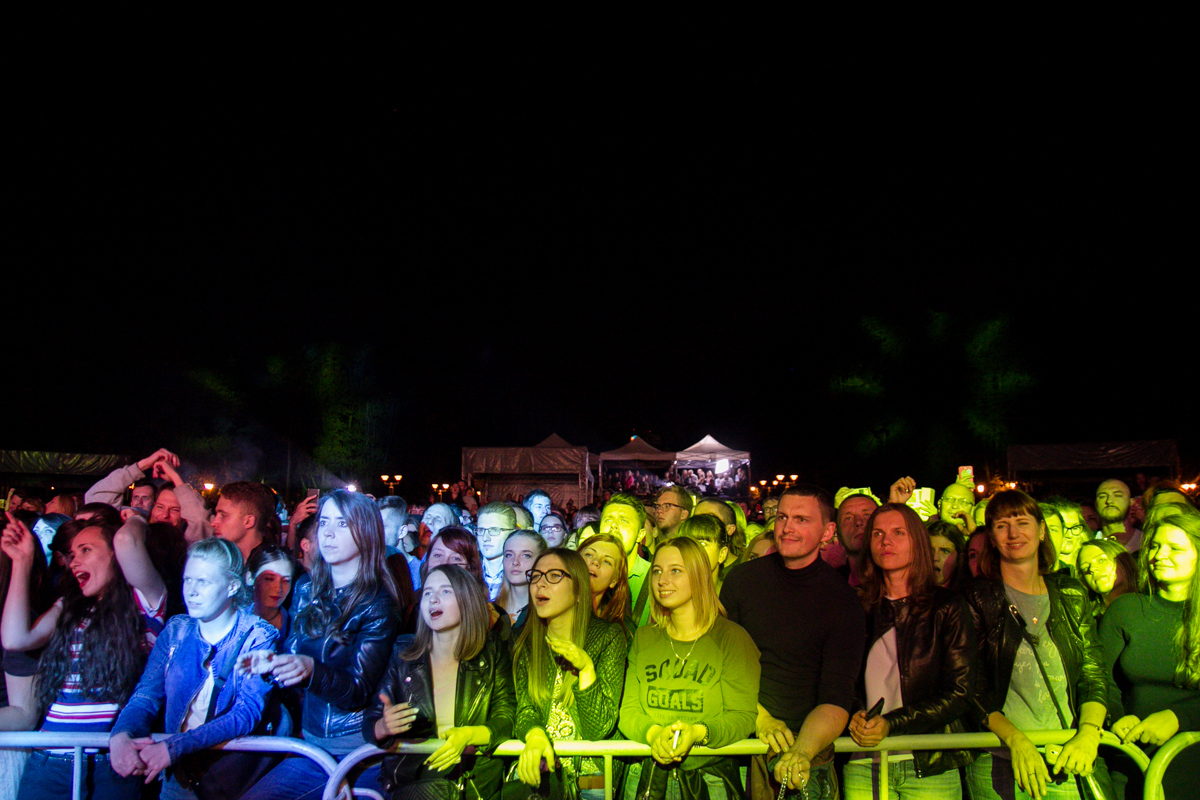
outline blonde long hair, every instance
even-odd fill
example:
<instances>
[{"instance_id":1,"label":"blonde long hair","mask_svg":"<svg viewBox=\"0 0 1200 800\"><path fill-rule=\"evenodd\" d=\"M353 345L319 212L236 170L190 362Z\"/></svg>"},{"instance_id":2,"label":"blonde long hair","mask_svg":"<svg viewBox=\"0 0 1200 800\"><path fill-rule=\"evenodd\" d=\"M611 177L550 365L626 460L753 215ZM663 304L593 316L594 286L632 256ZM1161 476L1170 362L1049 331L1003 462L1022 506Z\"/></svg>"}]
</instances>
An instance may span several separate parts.
<instances>
[{"instance_id":1,"label":"blonde long hair","mask_svg":"<svg viewBox=\"0 0 1200 800\"><path fill-rule=\"evenodd\" d=\"M679 550L691 587L691 596L696 624L705 632L711 628L718 616L726 616L725 608L721 604L712 580L710 563L703 547L694 539L687 536L677 536L659 544L656 550L655 559L669 546ZM671 618L670 611L661 605L651 589L650 617L653 624L665 630ZM654 580L654 566L646 577L647 582Z\"/></svg>"},{"instance_id":2,"label":"blonde long hair","mask_svg":"<svg viewBox=\"0 0 1200 800\"><path fill-rule=\"evenodd\" d=\"M569 667L563 669L563 676L558 692L554 694L550 666L557 659L547 644L548 622L534 613L528 616L514 648L514 664L525 658L528 665L528 689L531 698L539 708L556 701L569 710L574 704L573 688L578 678ZM548 556L556 556L561 560L569 576L575 596L571 634L571 642L580 648L584 648L589 624L593 615L590 586L590 575L583 558L577 552L564 548L552 548L539 555L533 566L533 572Z\"/></svg>"}]
</instances>

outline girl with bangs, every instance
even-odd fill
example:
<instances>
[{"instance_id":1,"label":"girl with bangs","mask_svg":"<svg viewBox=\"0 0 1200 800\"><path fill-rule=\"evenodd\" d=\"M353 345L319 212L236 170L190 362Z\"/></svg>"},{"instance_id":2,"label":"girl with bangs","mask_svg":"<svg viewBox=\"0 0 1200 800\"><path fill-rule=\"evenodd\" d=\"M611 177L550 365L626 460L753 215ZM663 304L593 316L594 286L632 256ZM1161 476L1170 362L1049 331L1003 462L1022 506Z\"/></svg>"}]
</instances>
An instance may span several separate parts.
<instances>
[{"instance_id":1,"label":"girl with bangs","mask_svg":"<svg viewBox=\"0 0 1200 800\"><path fill-rule=\"evenodd\" d=\"M555 799L579 794L585 798L603 797L603 771L600 759L576 757L556 760L552 742L566 740L604 740L615 732L628 646L622 626L594 617L588 567L577 551L554 547L539 556L528 576L534 616L524 625L514 648L514 670L518 704L514 736L526 743L514 770L520 781ZM520 789L513 796L527 797L529 789ZM548 771L540 772L543 761Z\"/></svg>"},{"instance_id":2,"label":"girl with bangs","mask_svg":"<svg viewBox=\"0 0 1200 800\"><path fill-rule=\"evenodd\" d=\"M293 591L293 627L280 655L266 650L256 651L241 662L241 670L270 677L279 687L303 686L302 737L340 758L365 743L362 730L363 715L385 671L399 627L399 593L386 563L383 524L378 506L365 495L338 489L321 499L315 536L318 548L311 572L296 582ZM322 769L306 757L289 757L245 794L254 800L320 797L327 777ZM373 775L363 780L373 783Z\"/></svg>"},{"instance_id":3,"label":"girl with bangs","mask_svg":"<svg viewBox=\"0 0 1200 800\"><path fill-rule=\"evenodd\" d=\"M872 713L860 709L850 720L849 733L857 744L871 748L890 735L965 732L961 718L967 713L974 677L975 631L966 602L955 592L939 586L930 534L916 512L902 503L887 503L874 510L865 527L868 540L858 555L859 592L868 617L864 667L859 688L863 708L872 707ZM961 798L959 768L973 761L971 751L918 751L889 754L888 767L901 788L901 798ZM847 800L869 800L880 790L878 754L863 753L854 755L844 769L844 789Z\"/></svg>"},{"instance_id":4,"label":"girl with bangs","mask_svg":"<svg viewBox=\"0 0 1200 800\"><path fill-rule=\"evenodd\" d=\"M1200 514L1170 514L1147 527L1137 562L1142 592L1118 596L1110 605L1100 625L1100 637L1113 685L1119 693L1110 700L1111 731L1124 741L1140 743L1149 754L1179 732L1200 730L1200 569L1196 569L1200 553ZM1184 753L1170 762L1162 783L1166 798L1190 797L1200 782L1200 758Z\"/></svg>"},{"instance_id":5,"label":"girl with bangs","mask_svg":"<svg viewBox=\"0 0 1200 800\"><path fill-rule=\"evenodd\" d=\"M431 755L388 755L383 762L380 783L392 800L452 795L449 786L430 787L430 782L458 782L468 774L480 798L493 798L499 795L501 776L500 762L485 755L511 736L516 703L511 662L506 647L489 634L489 604L482 583L460 566L446 565L431 568L423 584L416 635L398 638L388 668L363 721L363 737L387 750L396 740L442 738L446 743Z\"/></svg>"},{"instance_id":6,"label":"girl with bangs","mask_svg":"<svg viewBox=\"0 0 1200 800\"><path fill-rule=\"evenodd\" d=\"M975 799L1016 797L1018 789L1034 797L1079 798L1078 780L1094 781L1101 792L1112 792L1103 760L1097 758L1100 730L1107 714L1107 678L1086 590L1075 578L1054 571L1058 559L1041 510L1033 498L1017 489L995 493L984 512L988 531L979 559L980 574L966 591L974 621L978 643L979 690L972 700L978 724L996 734L1006 746L982 754L968 769L968 784ZM1072 729L1078 732L1057 752L1045 757L1022 731Z\"/></svg>"},{"instance_id":7,"label":"girl with bangs","mask_svg":"<svg viewBox=\"0 0 1200 800\"><path fill-rule=\"evenodd\" d=\"M725 526L718 517L706 513L686 518L679 526L676 534L696 541L702 548L710 568L712 583L718 596L727 562L736 563L738 558L732 553L732 544Z\"/></svg>"},{"instance_id":8,"label":"girl with bangs","mask_svg":"<svg viewBox=\"0 0 1200 800\"><path fill-rule=\"evenodd\" d=\"M686 536L676 536L659 545L649 575L654 598L650 608L651 625L637 629L630 650L620 717L620 730L629 740L650 745L653 754L627 776L627 787L637 780L636 797L665 798L671 773L681 782L683 797L733 800L743 793L737 762L729 757L688 756L693 746L722 747L754 734L760 675L759 652L751 637L738 625L727 620L713 584L710 557L698 541Z\"/></svg>"}]
</instances>

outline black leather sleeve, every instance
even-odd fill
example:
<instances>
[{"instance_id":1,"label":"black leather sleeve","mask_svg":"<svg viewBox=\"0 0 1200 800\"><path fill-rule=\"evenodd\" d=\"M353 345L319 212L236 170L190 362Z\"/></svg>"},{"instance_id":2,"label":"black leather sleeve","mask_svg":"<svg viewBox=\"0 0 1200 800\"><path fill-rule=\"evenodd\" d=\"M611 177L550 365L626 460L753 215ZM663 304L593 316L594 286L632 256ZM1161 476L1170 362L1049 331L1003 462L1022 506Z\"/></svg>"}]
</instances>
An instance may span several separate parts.
<instances>
[{"instance_id":1,"label":"black leather sleeve","mask_svg":"<svg viewBox=\"0 0 1200 800\"><path fill-rule=\"evenodd\" d=\"M909 669L937 670L937 679L931 686L932 692L885 715L892 734L921 734L940 730L969 711L976 677L975 661L977 654L974 622L965 600L957 595L946 595L928 612L934 615L933 626L922 626L923 630L932 634L931 641L921 643L922 661L910 660Z\"/></svg>"},{"instance_id":2,"label":"black leather sleeve","mask_svg":"<svg viewBox=\"0 0 1200 800\"><path fill-rule=\"evenodd\" d=\"M344 711L356 711L365 708L387 667L399 627L399 620L390 597L386 592L380 592L357 613L351 617L346 626L351 639L347 644L332 646L329 661L315 660L313 674L307 688L309 693Z\"/></svg>"}]
</instances>

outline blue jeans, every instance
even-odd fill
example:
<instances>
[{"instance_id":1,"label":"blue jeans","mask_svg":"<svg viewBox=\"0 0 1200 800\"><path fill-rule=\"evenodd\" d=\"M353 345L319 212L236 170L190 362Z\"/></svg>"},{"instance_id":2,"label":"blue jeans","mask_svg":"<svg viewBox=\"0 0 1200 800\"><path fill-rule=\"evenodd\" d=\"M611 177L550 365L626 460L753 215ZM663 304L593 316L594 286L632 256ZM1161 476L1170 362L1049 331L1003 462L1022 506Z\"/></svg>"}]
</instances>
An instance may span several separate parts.
<instances>
[{"instance_id":1,"label":"blue jeans","mask_svg":"<svg viewBox=\"0 0 1200 800\"><path fill-rule=\"evenodd\" d=\"M961 800L961 785L957 768L940 774L921 778L917 776L914 761L910 759L888 763L888 797L900 800ZM846 800L874 800L879 794L880 767L876 764L848 763L844 770L843 793Z\"/></svg>"},{"instance_id":2,"label":"blue jeans","mask_svg":"<svg viewBox=\"0 0 1200 800\"><path fill-rule=\"evenodd\" d=\"M68 798L72 796L73 773L73 759L72 755L58 756L35 750L29 756L22 779L17 800L45 800L49 798ZM81 797L85 800L135 800L139 797L144 777L136 775L122 777L111 769L107 753L83 754Z\"/></svg>"},{"instance_id":3,"label":"blue jeans","mask_svg":"<svg viewBox=\"0 0 1200 800\"><path fill-rule=\"evenodd\" d=\"M1001 757L995 757L990 753L984 752L979 759L967 767L967 781L973 800L1031 800L1031 796L1017 787L1011 761ZM1074 776L1068 776L1065 780L1058 783L1047 782L1047 800L1078 800L1080 796Z\"/></svg>"}]
</instances>

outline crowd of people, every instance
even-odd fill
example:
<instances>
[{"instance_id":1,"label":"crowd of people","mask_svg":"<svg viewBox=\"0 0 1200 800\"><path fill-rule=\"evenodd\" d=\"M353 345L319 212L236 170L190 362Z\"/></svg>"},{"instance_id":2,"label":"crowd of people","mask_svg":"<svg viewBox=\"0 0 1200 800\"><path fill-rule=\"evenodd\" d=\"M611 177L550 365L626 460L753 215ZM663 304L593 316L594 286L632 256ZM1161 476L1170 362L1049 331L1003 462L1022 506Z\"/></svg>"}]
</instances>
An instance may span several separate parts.
<instances>
[{"instance_id":1,"label":"crowd of people","mask_svg":"<svg viewBox=\"0 0 1200 800\"><path fill-rule=\"evenodd\" d=\"M897 479L883 499L870 490L793 485L754 508L667 484L651 499L616 491L599 506L560 505L541 488L516 501L482 502L465 482L417 515L399 496L376 498L346 489L310 494L287 515L268 486L244 481L221 486L213 505L180 478L178 456L163 449L96 482L81 498L63 494L45 502L11 492L0 542L1 629L6 696L0 730L107 732L109 748L85 754L84 798L317 798L327 777L309 758L212 750L214 744L250 734L300 737L339 758L370 742L389 754L352 772L350 781L393 798L600 798L605 790L602 759L557 752L562 742L625 739L650 746L649 758L618 761L612 789L629 798L874 798L885 771L878 750L834 755L833 741L844 734L864 749L901 734L991 731L1002 745L988 750L891 751L886 755L888 790L901 798L1135 798L1141 789L1139 768L1097 748L1104 729L1150 753L1180 731L1200 731L1200 515L1180 486L1160 481L1136 498L1122 480L1104 480L1088 498L1035 497L1011 487L979 499L969 480L954 481L934 498L911 477ZM71 748L25 751L6 748L0 797L68 797L73 777ZM1163 779L1166 798L1187 798L1200 778L1200 757L1184 750ZM748 761L694 753L748 738L761 739L768 751ZM394 742L432 738L444 742L427 757L395 751ZM1028 733L1070 730L1062 746L1034 746ZM510 738L524 743L519 757L505 761L493 751Z\"/></svg>"}]
</instances>

